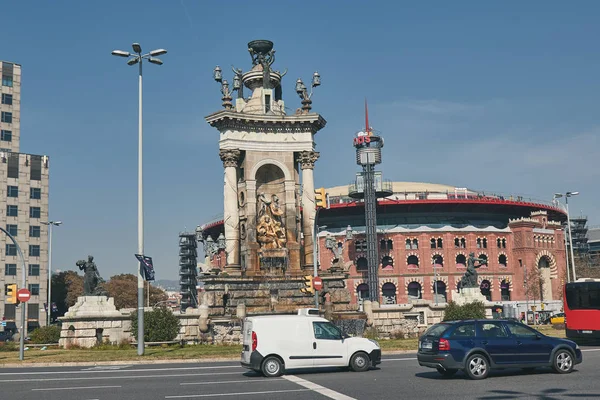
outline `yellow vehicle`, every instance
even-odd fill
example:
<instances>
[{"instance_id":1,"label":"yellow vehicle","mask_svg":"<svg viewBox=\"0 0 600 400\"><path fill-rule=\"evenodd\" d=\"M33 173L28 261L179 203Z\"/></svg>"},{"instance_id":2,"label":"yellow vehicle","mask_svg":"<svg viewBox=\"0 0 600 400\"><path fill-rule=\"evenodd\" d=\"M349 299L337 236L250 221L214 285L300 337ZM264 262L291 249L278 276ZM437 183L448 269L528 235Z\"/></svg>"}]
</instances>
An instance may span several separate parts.
<instances>
[{"instance_id":1,"label":"yellow vehicle","mask_svg":"<svg viewBox=\"0 0 600 400\"><path fill-rule=\"evenodd\" d=\"M550 323L554 325L555 324L564 324L565 322L565 318L564 313L558 313L550 317Z\"/></svg>"}]
</instances>

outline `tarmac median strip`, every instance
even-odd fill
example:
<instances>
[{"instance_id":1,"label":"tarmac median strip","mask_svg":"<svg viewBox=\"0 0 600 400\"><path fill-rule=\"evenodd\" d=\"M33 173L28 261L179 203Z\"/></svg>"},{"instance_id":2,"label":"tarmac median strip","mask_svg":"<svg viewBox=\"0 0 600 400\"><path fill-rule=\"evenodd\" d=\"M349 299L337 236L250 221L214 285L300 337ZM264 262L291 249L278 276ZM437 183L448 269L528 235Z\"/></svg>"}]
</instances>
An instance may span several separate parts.
<instances>
[{"instance_id":1,"label":"tarmac median strip","mask_svg":"<svg viewBox=\"0 0 600 400\"><path fill-rule=\"evenodd\" d=\"M74 387L54 388L44 388L30 389L33 391L50 391L67 390L98 389L116 388L120 388L123 386L90 386L86 387Z\"/></svg>"},{"instance_id":2,"label":"tarmac median strip","mask_svg":"<svg viewBox=\"0 0 600 400\"><path fill-rule=\"evenodd\" d=\"M335 400L356 400L355 398L345 395L304 379L298 377L293 375L287 375L283 377L291 382L295 383L317 393Z\"/></svg>"},{"instance_id":3,"label":"tarmac median strip","mask_svg":"<svg viewBox=\"0 0 600 400\"><path fill-rule=\"evenodd\" d=\"M308 391L311 389L291 389L289 390L263 391L251 392L224 393L205 394L183 395L179 395L165 396L165 399L190 398L211 397L236 396L254 395L261 394L275 394L280 393L299 392Z\"/></svg>"}]
</instances>

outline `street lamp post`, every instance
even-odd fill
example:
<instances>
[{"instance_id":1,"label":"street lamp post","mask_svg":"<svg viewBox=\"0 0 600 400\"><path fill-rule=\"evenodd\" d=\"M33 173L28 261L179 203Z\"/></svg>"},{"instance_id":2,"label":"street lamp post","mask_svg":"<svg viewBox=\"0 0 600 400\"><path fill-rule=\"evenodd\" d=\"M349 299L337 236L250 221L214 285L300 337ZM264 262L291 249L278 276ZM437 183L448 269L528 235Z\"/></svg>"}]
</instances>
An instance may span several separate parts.
<instances>
[{"instance_id":1,"label":"street lamp post","mask_svg":"<svg viewBox=\"0 0 600 400\"><path fill-rule=\"evenodd\" d=\"M320 208L317 208L315 215L313 234L313 277L318 277L318 262L319 256L318 254L319 250L319 246L318 233L323 229L327 228L327 225L318 226L318 216ZM319 297L318 291L315 290L314 297L315 303L315 307L319 308Z\"/></svg>"},{"instance_id":2,"label":"street lamp post","mask_svg":"<svg viewBox=\"0 0 600 400\"><path fill-rule=\"evenodd\" d=\"M436 265L434 260L433 266L434 276L434 284L435 300L435 304L437 307L438 303L438 273Z\"/></svg>"},{"instance_id":3,"label":"street lamp post","mask_svg":"<svg viewBox=\"0 0 600 400\"><path fill-rule=\"evenodd\" d=\"M112 55L123 57L131 57L126 63L131 66L139 63L139 90L138 135L138 250L137 254L144 256L143 216L143 178L142 170L143 152L142 105L142 66L144 58L153 64L162 65L163 61L156 57L167 53L166 49L157 49L143 55L140 43L133 43L132 48L134 53L118 50L113 50ZM141 263L138 263L138 316L137 355L144 355L144 279L142 275Z\"/></svg>"},{"instance_id":4,"label":"street lamp post","mask_svg":"<svg viewBox=\"0 0 600 400\"><path fill-rule=\"evenodd\" d=\"M567 214L567 225L569 238L570 254L571 259L572 277L572 281L576 281L577 277L576 276L575 264L573 246L571 228L569 209L568 202L568 198L574 196L579 195L579 191L575 191L571 192L567 192L563 194L561 193L557 193L553 196L556 198L565 197L565 201Z\"/></svg>"},{"instance_id":5,"label":"street lamp post","mask_svg":"<svg viewBox=\"0 0 600 400\"><path fill-rule=\"evenodd\" d=\"M51 280L52 276L52 226L59 226L63 223L60 221L49 221L47 222L40 222L43 224L48 226L48 272L48 277L47 314L47 325L49 326L51 323L52 304L51 297L51 288L52 284Z\"/></svg>"}]
</instances>

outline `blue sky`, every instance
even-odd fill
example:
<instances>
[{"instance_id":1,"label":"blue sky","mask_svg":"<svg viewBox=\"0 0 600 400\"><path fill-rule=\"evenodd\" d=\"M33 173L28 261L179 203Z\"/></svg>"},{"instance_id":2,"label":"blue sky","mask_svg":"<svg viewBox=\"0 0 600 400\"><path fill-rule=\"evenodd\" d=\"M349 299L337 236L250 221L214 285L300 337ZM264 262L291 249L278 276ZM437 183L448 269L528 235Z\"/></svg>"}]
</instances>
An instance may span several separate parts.
<instances>
[{"instance_id":1,"label":"blue sky","mask_svg":"<svg viewBox=\"0 0 600 400\"><path fill-rule=\"evenodd\" d=\"M109 53L114 49L129 50L132 42L140 42L144 50L167 48L163 66L144 66L145 253L154 257L158 279L177 279L177 233L213 219L222 213L222 164L218 156L218 133L203 120L205 116L220 109L220 91L210 74L219 63L231 80L230 65L247 70L251 64L246 42L255 39L273 40L277 51L275 69L290 69L284 80L284 99L291 112L300 106L293 82L300 76L307 83L316 69L321 73L322 86L316 89L312 110L321 113L329 123L316 137L321 156L315 171L317 186L332 186L350 183L357 168L351 143L354 133L363 126L363 99L368 97L371 123L385 138L383 170L385 179L442 183L499 192L521 194L549 200L556 191L580 190L581 195L571 201L571 214L587 213L592 225L600 224L599 198L599 156L600 52L598 48L600 3L594 2L520 1L391 2L387 1L217 2L184 0L88 1L14 1L3 19L0 58L23 65L21 151L51 156L50 218L65 222L55 230L53 266L57 269L75 269L75 261L93 253L103 276L135 271L137 240L137 70Z\"/></svg>"}]
</instances>

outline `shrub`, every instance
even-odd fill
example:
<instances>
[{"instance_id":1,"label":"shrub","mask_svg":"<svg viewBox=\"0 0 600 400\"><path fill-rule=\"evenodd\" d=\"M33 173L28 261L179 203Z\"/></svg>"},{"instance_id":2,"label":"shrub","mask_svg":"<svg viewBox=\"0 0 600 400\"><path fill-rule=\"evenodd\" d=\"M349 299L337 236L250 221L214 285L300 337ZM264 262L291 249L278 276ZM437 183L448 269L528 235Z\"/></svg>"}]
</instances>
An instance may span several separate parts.
<instances>
[{"instance_id":1,"label":"shrub","mask_svg":"<svg viewBox=\"0 0 600 400\"><path fill-rule=\"evenodd\" d=\"M37 344L49 344L58 343L60 338L61 326L51 325L38 328L32 331L30 335L31 342Z\"/></svg>"},{"instance_id":2,"label":"shrub","mask_svg":"<svg viewBox=\"0 0 600 400\"><path fill-rule=\"evenodd\" d=\"M19 350L19 344L15 342L0 342L0 352L16 351Z\"/></svg>"},{"instance_id":3,"label":"shrub","mask_svg":"<svg viewBox=\"0 0 600 400\"><path fill-rule=\"evenodd\" d=\"M469 303L463 305L459 305L452 301L450 301L445 309L443 321L448 321L456 320L473 319L485 319L485 307L483 302L477 301Z\"/></svg>"},{"instance_id":4,"label":"shrub","mask_svg":"<svg viewBox=\"0 0 600 400\"><path fill-rule=\"evenodd\" d=\"M165 307L160 307L144 314L144 340L147 342L152 342L171 341L175 339L179 332L180 328L180 321L170 310ZM138 325L137 324L137 311L132 314L132 335L137 336Z\"/></svg>"}]
</instances>

